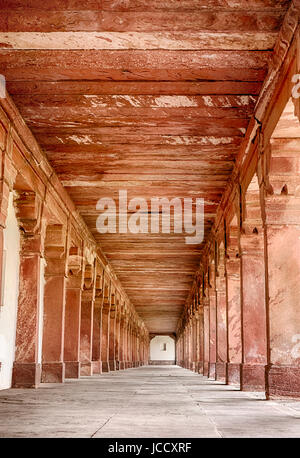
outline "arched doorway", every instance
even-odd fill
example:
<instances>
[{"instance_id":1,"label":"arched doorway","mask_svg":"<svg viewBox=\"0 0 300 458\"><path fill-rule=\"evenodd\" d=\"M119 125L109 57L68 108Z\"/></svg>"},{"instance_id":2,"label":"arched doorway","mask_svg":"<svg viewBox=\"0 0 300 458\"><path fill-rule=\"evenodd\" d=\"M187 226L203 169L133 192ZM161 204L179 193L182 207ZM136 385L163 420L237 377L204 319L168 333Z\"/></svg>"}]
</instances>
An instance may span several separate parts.
<instances>
[{"instance_id":1,"label":"arched doorway","mask_svg":"<svg viewBox=\"0 0 300 458\"><path fill-rule=\"evenodd\" d=\"M156 335L151 339L150 346L150 365L174 365L176 360L175 351L175 341L173 337L166 335Z\"/></svg>"}]
</instances>

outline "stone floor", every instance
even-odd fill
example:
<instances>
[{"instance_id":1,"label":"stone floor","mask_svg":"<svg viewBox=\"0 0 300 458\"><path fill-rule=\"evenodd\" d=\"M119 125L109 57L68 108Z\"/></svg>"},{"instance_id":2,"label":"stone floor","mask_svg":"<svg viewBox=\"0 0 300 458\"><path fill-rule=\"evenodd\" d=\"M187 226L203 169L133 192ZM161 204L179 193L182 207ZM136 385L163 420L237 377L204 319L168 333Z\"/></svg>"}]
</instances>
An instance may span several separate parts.
<instances>
[{"instance_id":1,"label":"stone floor","mask_svg":"<svg viewBox=\"0 0 300 458\"><path fill-rule=\"evenodd\" d=\"M256 393L244 393L231 386L226 386L176 366L147 366L108 374L67 381L64 385L45 384L38 390L13 389L0 391L0 437L155 437L282 437L300 437L300 401L265 401L263 395Z\"/></svg>"}]
</instances>

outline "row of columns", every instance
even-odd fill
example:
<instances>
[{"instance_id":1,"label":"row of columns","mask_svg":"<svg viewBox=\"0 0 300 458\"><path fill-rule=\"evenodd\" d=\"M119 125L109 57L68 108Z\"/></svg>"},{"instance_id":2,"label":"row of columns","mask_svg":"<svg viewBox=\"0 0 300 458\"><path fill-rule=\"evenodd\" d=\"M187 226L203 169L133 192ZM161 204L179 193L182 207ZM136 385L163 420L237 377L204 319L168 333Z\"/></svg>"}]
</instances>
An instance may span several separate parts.
<instances>
[{"instance_id":1,"label":"row of columns","mask_svg":"<svg viewBox=\"0 0 300 458\"><path fill-rule=\"evenodd\" d=\"M41 382L63 383L66 378L76 378L139 366L149 362L149 334L143 322L139 317L112 272L109 264L103 262L97 253L97 248L87 229L77 216L67 212L56 199L57 194L52 194L39 180L40 169L33 171L24 159L21 149L17 147L17 135L12 139L8 124L0 135L0 150L2 162L0 181L0 265L2 269L3 247L3 232L6 222L9 194L14 193L14 205L20 232L20 246L15 249L20 252L20 265L18 275L19 288L15 348L15 359L13 367L12 387L38 387Z\"/></svg>"},{"instance_id":2,"label":"row of columns","mask_svg":"<svg viewBox=\"0 0 300 458\"><path fill-rule=\"evenodd\" d=\"M295 149L289 143L273 139L261 153L254 176L245 188L241 186L237 191L235 201L211 240L177 330L177 362L182 366L208 377L229 384L238 384L243 391L265 391L268 398L275 397L300 397L300 309L299 305L300 281L300 177Z\"/></svg>"}]
</instances>

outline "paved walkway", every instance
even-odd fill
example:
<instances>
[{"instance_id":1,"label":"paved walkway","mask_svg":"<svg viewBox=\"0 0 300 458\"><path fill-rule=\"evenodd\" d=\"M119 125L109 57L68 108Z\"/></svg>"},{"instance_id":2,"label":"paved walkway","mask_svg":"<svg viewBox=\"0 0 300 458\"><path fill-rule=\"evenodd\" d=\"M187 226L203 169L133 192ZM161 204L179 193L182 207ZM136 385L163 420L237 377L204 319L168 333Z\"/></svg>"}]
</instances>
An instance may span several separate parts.
<instances>
[{"instance_id":1,"label":"paved walkway","mask_svg":"<svg viewBox=\"0 0 300 458\"><path fill-rule=\"evenodd\" d=\"M38 390L13 389L0 391L0 437L173 437L300 437L300 401L265 401L262 395L257 393L252 394L240 392L235 387L223 385L176 366L148 366L108 374L67 381L64 385L45 384Z\"/></svg>"}]
</instances>

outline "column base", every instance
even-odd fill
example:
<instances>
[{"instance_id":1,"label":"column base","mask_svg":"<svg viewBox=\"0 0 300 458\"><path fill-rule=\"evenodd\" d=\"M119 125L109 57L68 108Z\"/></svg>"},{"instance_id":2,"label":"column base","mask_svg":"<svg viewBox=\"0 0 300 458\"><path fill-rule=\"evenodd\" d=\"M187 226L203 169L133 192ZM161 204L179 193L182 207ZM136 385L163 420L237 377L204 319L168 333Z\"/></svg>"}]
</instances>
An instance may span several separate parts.
<instances>
[{"instance_id":1,"label":"column base","mask_svg":"<svg viewBox=\"0 0 300 458\"><path fill-rule=\"evenodd\" d=\"M267 399L282 398L300 398L300 367L286 366L279 366L274 365L267 367Z\"/></svg>"},{"instance_id":2,"label":"column base","mask_svg":"<svg viewBox=\"0 0 300 458\"><path fill-rule=\"evenodd\" d=\"M203 366L203 374L204 376L208 376L209 368L208 362L206 361L204 361Z\"/></svg>"},{"instance_id":3,"label":"column base","mask_svg":"<svg viewBox=\"0 0 300 458\"><path fill-rule=\"evenodd\" d=\"M217 362L215 368L216 366L215 373L215 378L218 382L219 381L226 383L227 375L227 363L225 362Z\"/></svg>"},{"instance_id":4,"label":"column base","mask_svg":"<svg viewBox=\"0 0 300 458\"><path fill-rule=\"evenodd\" d=\"M41 364L35 363L21 363L15 362L13 366L12 381L12 388L36 388L40 385L41 379Z\"/></svg>"},{"instance_id":5,"label":"column base","mask_svg":"<svg viewBox=\"0 0 300 458\"><path fill-rule=\"evenodd\" d=\"M102 361L102 373L106 373L110 372L109 363L108 361Z\"/></svg>"},{"instance_id":6,"label":"column base","mask_svg":"<svg viewBox=\"0 0 300 458\"><path fill-rule=\"evenodd\" d=\"M204 368L203 367L203 362L201 361L199 362L198 363L198 368L197 373L203 375Z\"/></svg>"},{"instance_id":7,"label":"column base","mask_svg":"<svg viewBox=\"0 0 300 458\"><path fill-rule=\"evenodd\" d=\"M243 366L239 363L229 363L227 367L227 383L230 385L240 385L241 381L241 366Z\"/></svg>"},{"instance_id":8,"label":"column base","mask_svg":"<svg viewBox=\"0 0 300 458\"><path fill-rule=\"evenodd\" d=\"M216 373L216 363L209 363L208 376L210 378L211 378L215 379Z\"/></svg>"},{"instance_id":9,"label":"column base","mask_svg":"<svg viewBox=\"0 0 300 458\"><path fill-rule=\"evenodd\" d=\"M65 379L65 364L62 362L48 362L46 363L42 363L42 371L41 382L44 383L63 383Z\"/></svg>"},{"instance_id":10,"label":"column base","mask_svg":"<svg viewBox=\"0 0 300 458\"><path fill-rule=\"evenodd\" d=\"M101 374L102 370L102 365L101 361L92 361L92 374Z\"/></svg>"},{"instance_id":11,"label":"column base","mask_svg":"<svg viewBox=\"0 0 300 458\"><path fill-rule=\"evenodd\" d=\"M109 367L110 371L115 371L116 369L116 361L114 360L110 360L109 363Z\"/></svg>"},{"instance_id":12,"label":"column base","mask_svg":"<svg viewBox=\"0 0 300 458\"><path fill-rule=\"evenodd\" d=\"M80 361L70 361L72 362L66 361L65 364L65 378L67 379L74 378L78 379L80 376Z\"/></svg>"},{"instance_id":13,"label":"column base","mask_svg":"<svg viewBox=\"0 0 300 458\"><path fill-rule=\"evenodd\" d=\"M119 370L123 370L126 369L126 363L124 361L120 361L119 364Z\"/></svg>"},{"instance_id":14,"label":"column base","mask_svg":"<svg viewBox=\"0 0 300 458\"><path fill-rule=\"evenodd\" d=\"M241 373L241 391L265 391L266 387L266 365L256 365L242 364Z\"/></svg>"},{"instance_id":15,"label":"column base","mask_svg":"<svg viewBox=\"0 0 300 458\"><path fill-rule=\"evenodd\" d=\"M88 362L81 362L80 371L80 376L92 376L92 362L90 361Z\"/></svg>"}]
</instances>

